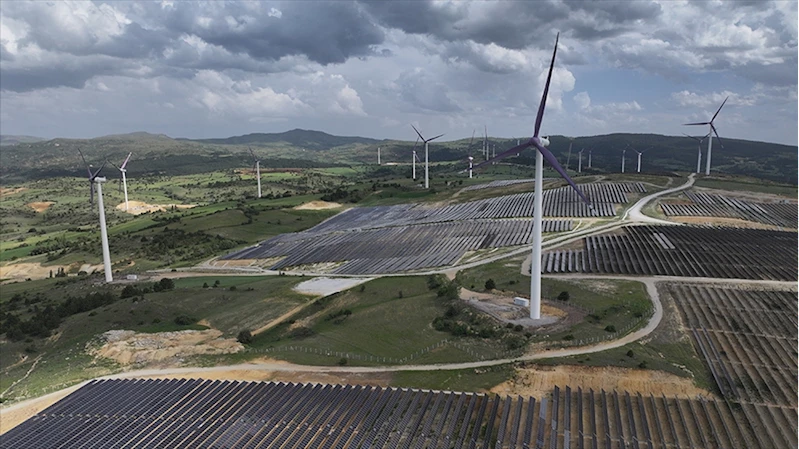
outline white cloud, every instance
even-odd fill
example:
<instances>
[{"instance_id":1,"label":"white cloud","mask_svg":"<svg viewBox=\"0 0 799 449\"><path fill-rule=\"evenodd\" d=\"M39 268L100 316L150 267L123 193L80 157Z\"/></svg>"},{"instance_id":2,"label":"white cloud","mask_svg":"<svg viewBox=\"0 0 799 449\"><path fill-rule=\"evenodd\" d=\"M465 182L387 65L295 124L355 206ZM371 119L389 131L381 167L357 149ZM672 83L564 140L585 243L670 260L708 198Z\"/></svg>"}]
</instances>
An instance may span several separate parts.
<instances>
[{"instance_id":1,"label":"white cloud","mask_svg":"<svg viewBox=\"0 0 799 449\"><path fill-rule=\"evenodd\" d=\"M679 106L686 107L711 108L715 110L728 98L726 105L753 106L757 101L757 95L752 95L744 96L730 91L714 92L706 94L699 94L685 90L673 93L672 92L671 97Z\"/></svg>"},{"instance_id":2,"label":"white cloud","mask_svg":"<svg viewBox=\"0 0 799 449\"><path fill-rule=\"evenodd\" d=\"M282 11L279 10L279 9L272 7L269 11L267 15L269 16L267 17L274 17L279 19L282 18Z\"/></svg>"}]
</instances>

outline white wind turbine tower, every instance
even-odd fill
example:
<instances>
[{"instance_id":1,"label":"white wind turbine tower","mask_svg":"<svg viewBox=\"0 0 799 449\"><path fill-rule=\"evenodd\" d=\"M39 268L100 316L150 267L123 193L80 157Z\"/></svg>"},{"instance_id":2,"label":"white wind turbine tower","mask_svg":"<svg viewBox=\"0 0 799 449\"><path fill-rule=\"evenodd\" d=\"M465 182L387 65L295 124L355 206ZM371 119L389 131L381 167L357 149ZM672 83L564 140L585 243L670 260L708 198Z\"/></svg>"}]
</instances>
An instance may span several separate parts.
<instances>
[{"instance_id":1,"label":"white wind turbine tower","mask_svg":"<svg viewBox=\"0 0 799 449\"><path fill-rule=\"evenodd\" d=\"M593 148L590 148L588 152L588 164L587 168L592 168L592 154Z\"/></svg>"},{"instance_id":2,"label":"white wind turbine tower","mask_svg":"<svg viewBox=\"0 0 799 449\"><path fill-rule=\"evenodd\" d=\"M705 138L709 137L710 133L701 138L696 137L688 135L683 133L685 136L695 140L698 142L697 164L696 173L700 173L701 171L701 159L702 161L701 145Z\"/></svg>"},{"instance_id":3,"label":"white wind turbine tower","mask_svg":"<svg viewBox=\"0 0 799 449\"><path fill-rule=\"evenodd\" d=\"M483 152L484 160L489 160L488 153L487 130L487 126L484 125L484 133L483 148Z\"/></svg>"},{"instance_id":4,"label":"white wind turbine tower","mask_svg":"<svg viewBox=\"0 0 799 449\"><path fill-rule=\"evenodd\" d=\"M581 173L582 169L582 155L585 148L582 148L578 153L578 173Z\"/></svg>"},{"instance_id":5,"label":"white wind turbine tower","mask_svg":"<svg viewBox=\"0 0 799 449\"><path fill-rule=\"evenodd\" d=\"M641 151L635 150L637 154L637 173L640 173L641 169L641 161L643 152L647 151L647 150L653 148L651 147Z\"/></svg>"},{"instance_id":6,"label":"white wind turbine tower","mask_svg":"<svg viewBox=\"0 0 799 449\"><path fill-rule=\"evenodd\" d=\"M470 154L472 145L474 141L475 132L473 129L473 134L466 152L470 155L467 157L467 158L469 162L469 179L473 179L473 162L474 158Z\"/></svg>"},{"instance_id":7,"label":"white wind turbine tower","mask_svg":"<svg viewBox=\"0 0 799 449\"><path fill-rule=\"evenodd\" d=\"M543 208L543 160L547 159L548 163L563 177L576 192L581 199L591 207L589 200L577 186L547 147L550 143L548 137L539 135L544 113L546 101L551 81L557 48L558 39L557 36L547 79L535 122L533 137L520 145L505 151L488 161L481 163L477 167L483 166L497 159L507 157L529 147L536 147L536 172L534 198L533 240L531 261L530 318L535 319L540 319L541 313L541 255Z\"/></svg>"},{"instance_id":8,"label":"white wind turbine tower","mask_svg":"<svg viewBox=\"0 0 799 449\"><path fill-rule=\"evenodd\" d=\"M378 165L381 165L381 158L380 147L378 147L377 150L377 161Z\"/></svg>"},{"instance_id":9,"label":"white wind turbine tower","mask_svg":"<svg viewBox=\"0 0 799 449\"><path fill-rule=\"evenodd\" d=\"M730 96L728 96L723 102L711 119L707 122L700 122L684 124L689 126L694 125L709 125L710 129L708 135L714 133L718 139L720 144L723 150L723 144L717 131L714 125L714 121L717 116ZM711 161L712 145L712 136L710 136L708 140L708 146L706 162L706 169L705 174L708 175L710 174Z\"/></svg>"},{"instance_id":10,"label":"white wind turbine tower","mask_svg":"<svg viewBox=\"0 0 799 449\"><path fill-rule=\"evenodd\" d=\"M418 154L417 156L416 148L419 140L418 136L417 138L413 148L412 155L412 179L416 181L416 163L419 159Z\"/></svg>"},{"instance_id":11,"label":"white wind turbine tower","mask_svg":"<svg viewBox=\"0 0 799 449\"><path fill-rule=\"evenodd\" d=\"M573 142L570 142L568 153L566 167L565 165L566 170L568 170L569 166ZM517 140L517 144L518 146L518 142Z\"/></svg>"},{"instance_id":12,"label":"white wind turbine tower","mask_svg":"<svg viewBox=\"0 0 799 449\"><path fill-rule=\"evenodd\" d=\"M106 182L106 178L98 176L101 171L104 167L105 163L96 171L93 174L90 167L86 162L82 152L78 150L81 157L87 169L90 186L90 203L93 207L94 191L95 187L98 195L99 223L100 221L101 241L103 259L105 282L108 283L113 282L110 258L110 253L108 240L106 220L102 192L102 183Z\"/></svg>"},{"instance_id":13,"label":"white wind turbine tower","mask_svg":"<svg viewBox=\"0 0 799 449\"><path fill-rule=\"evenodd\" d=\"M122 176L125 206L126 213L129 209L129 205L127 188L126 179L126 166L130 159L132 153L130 153L126 158L121 166L117 166L112 163L112 165L120 171Z\"/></svg>"},{"instance_id":14,"label":"white wind turbine tower","mask_svg":"<svg viewBox=\"0 0 799 449\"><path fill-rule=\"evenodd\" d=\"M424 142L425 148L425 189L429 189L429 142L443 136L445 134L442 134L426 140L424 138L416 128L412 124L412 127L416 132L420 139Z\"/></svg>"},{"instance_id":15,"label":"white wind turbine tower","mask_svg":"<svg viewBox=\"0 0 799 449\"><path fill-rule=\"evenodd\" d=\"M257 183L257 197L260 198L262 197L261 181L260 172L260 161L250 147L247 147L254 161L254 165L256 173Z\"/></svg>"},{"instance_id":16,"label":"white wind turbine tower","mask_svg":"<svg viewBox=\"0 0 799 449\"><path fill-rule=\"evenodd\" d=\"M624 173L625 171L625 167L626 151L627 147L626 147L622 150L621 167L621 173ZM628 146L629 148L629 143Z\"/></svg>"}]
</instances>

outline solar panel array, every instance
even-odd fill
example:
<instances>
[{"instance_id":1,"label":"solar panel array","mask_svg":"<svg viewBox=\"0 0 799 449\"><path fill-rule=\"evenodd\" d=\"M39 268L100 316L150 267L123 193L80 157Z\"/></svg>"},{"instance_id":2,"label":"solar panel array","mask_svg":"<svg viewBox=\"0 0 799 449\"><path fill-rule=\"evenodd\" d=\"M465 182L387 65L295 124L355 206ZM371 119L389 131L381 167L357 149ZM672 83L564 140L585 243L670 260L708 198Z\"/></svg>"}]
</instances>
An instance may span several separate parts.
<instances>
[{"instance_id":1,"label":"solar panel array","mask_svg":"<svg viewBox=\"0 0 799 449\"><path fill-rule=\"evenodd\" d=\"M623 234L609 233L584 238L584 250L557 250L542 254L542 271L546 273L555 272L577 272L652 275L793 281L797 280L797 232L737 228L678 226L628 226L623 228Z\"/></svg>"},{"instance_id":2,"label":"solar panel array","mask_svg":"<svg viewBox=\"0 0 799 449\"><path fill-rule=\"evenodd\" d=\"M666 216L694 216L734 218L762 223L780 227L797 228L797 220L799 220L799 207L794 203L765 203L740 200L724 196L689 191L685 194L692 204L670 203L662 203L661 208Z\"/></svg>"},{"instance_id":3,"label":"solar panel array","mask_svg":"<svg viewBox=\"0 0 799 449\"><path fill-rule=\"evenodd\" d=\"M463 189L463 191L467 191L480 190L490 188L494 188L505 187L520 184L528 183L532 183L536 180L532 179L517 179L513 180L498 180L492 181L488 183L480 184L469 186ZM555 179L553 178L544 178L545 181Z\"/></svg>"},{"instance_id":4,"label":"solar panel array","mask_svg":"<svg viewBox=\"0 0 799 449\"><path fill-rule=\"evenodd\" d=\"M0 446L6 449L31 448L164 448L320 448L324 449L387 448L549 448L553 449L613 447L796 448L796 410L763 405L753 406L763 415L750 415L724 401L702 398L670 398L624 392L588 391L554 388L550 397L532 398L363 386L194 380L105 380L90 383L0 437ZM781 417L768 433L760 433L760 417Z\"/></svg>"},{"instance_id":5,"label":"solar panel array","mask_svg":"<svg viewBox=\"0 0 799 449\"><path fill-rule=\"evenodd\" d=\"M371 274L403 272L456 264L467 252L483 249L522 245L531 243L531 221L525 218L533 215L533 193L525 193L440 207L412 204L349 209L304 232L280 235L253 246L224 256L221 260L283 259L268 268L275 270L282 270L298 266L317 264L335 264L328 272L335 274ZM570 188L546 190L544 197L544 212L555 216L611 216L615 214L614 204L628 203L627 193L646 191L641 183L583 184L583 190L596 207L593 213ZM572 220L544 220L543 232L560 232L572 230Z\"/></svg>"}]
</instances>

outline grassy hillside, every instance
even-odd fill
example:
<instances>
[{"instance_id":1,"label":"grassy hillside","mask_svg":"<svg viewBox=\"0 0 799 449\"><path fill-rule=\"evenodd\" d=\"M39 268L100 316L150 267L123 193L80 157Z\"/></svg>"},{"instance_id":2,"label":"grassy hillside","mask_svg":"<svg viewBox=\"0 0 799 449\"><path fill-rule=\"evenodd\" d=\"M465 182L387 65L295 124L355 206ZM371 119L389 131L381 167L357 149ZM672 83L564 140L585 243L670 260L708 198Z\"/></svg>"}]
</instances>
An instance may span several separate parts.
<instances>
[{"instance_id":1,"label":"grassy hillside","mask_svg":"<svg viewBox=\"0 0 799 449\"><path fill-rule=\"evenodd\" d=\"M90 163L97 167L107 159L118 164L131 152L135 153L129 166L130 174L155 174L174 175L195 174L252 167L248 146L256 152L265 170L276 168L346 167L359 165L376 166L377 146L381 147L382 163L410 165L414 142L335 136L316 131L293 130L284 133L268 134L252 134L221 139L188 140L144 133L109 136L92 139L55 139L44 142L23 143L4 147L0 169L0 180L5 183L62 176L79 176L86 172L76 150L81 149ZM645 150L642 160L642 172L695 171L697 144L690 138L645 134L611 134L570 139L562 136L551 136L551 149L560 162L573 170L577 167L577 152L584 147L583 172L588 173L612 173L620 171L622 149L629 145L626 161L627 171L635 171L637 157L634 150ZM713 156L713 173L750 176L755 178L797 185L797 147L777 144L731 139L725 139L723 148L715 142ZM477 141L469 148L469 138L453 141L431 143L429 153L430 162L453 162L449 168L453 173L466 167L465 158L469 155L482 159L479 154L482 143ZM509 158L504 162L530 168L534 163L534 153L527 149L520 156ZM516 144L516 139L488 138L489 147L500 153ZM587 168L587 152L593 148L592 169ZM423 146L416 149L423 158ZM569 157L569 143L573 150Z\"/></svg>"}]
</instances>

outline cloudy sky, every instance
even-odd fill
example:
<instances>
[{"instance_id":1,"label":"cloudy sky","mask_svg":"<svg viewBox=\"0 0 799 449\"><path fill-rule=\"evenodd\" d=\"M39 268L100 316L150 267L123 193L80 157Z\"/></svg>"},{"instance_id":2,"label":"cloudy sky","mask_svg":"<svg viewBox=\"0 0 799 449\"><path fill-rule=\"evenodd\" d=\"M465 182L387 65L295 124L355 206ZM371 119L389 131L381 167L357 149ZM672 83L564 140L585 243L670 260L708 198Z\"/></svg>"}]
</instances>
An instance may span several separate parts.
<instances>
[{"instance_id":1,"label":"cloudy sky","mask_svg":"<svg viewBox=\"0 0 799 449\"><path fill-rule=\"evenodd\" d=\"M465 138L487 126L492 137L530 136L557 31L562 34L542 133L575 136L630 132L676 135L701 128L680 126L684 122L708 120L727 95L730 99L715 122L722 136L797 145L797 1L609 1L545 0L522 2L376 1L210 2L79 2L59 1L0 1L0 133L49 137L87 137L141 131L193 138L222 137L258 132L280 132L295 128L314 129L334 134L413 140L412 122L425 133L446 133L446 138Z\"/></svg>"}]
</instances>

